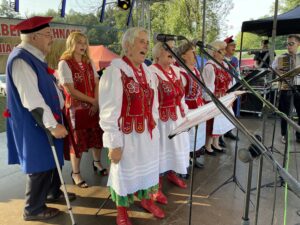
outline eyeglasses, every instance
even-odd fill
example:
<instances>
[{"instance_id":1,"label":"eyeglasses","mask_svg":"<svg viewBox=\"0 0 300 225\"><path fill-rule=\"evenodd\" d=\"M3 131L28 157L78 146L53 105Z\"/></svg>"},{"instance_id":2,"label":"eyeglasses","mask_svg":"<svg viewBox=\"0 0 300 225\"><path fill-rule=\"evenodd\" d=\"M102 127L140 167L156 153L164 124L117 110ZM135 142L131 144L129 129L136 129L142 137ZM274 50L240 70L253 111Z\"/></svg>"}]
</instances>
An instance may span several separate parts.
<instances>
[{"instance_id":1,"label":"eyeglasses","mask_svg":"<svg viewBox=\"0 0 300 225\"><path fill-rule=\"evenodd\" d=\"M287 44L285 45L289 46L293 46L297 43L293 42L287 42Z\"/></svg>"},{"instance_id":2,"label":"eyeglasses","mask_svg":"<svg viewBox=\"0 0 300 225\"><path fill-rule=\"evenodd\" d=\"M52 34L47 34L39 33L35 33L42 36L43 36L47 38L53 38Z\"/></svg>"}]
</instances>

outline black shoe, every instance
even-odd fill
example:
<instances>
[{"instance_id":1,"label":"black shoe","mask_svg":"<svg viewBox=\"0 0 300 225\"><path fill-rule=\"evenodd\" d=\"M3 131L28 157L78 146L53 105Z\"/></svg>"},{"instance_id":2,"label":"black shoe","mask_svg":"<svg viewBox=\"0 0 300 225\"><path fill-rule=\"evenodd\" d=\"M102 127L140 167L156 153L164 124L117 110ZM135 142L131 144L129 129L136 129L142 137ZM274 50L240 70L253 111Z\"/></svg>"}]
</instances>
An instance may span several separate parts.
<instances>
[{"instance_id":1,"label":"black shoe","mask_svg":"<svg viewBox=\"0 0 300 225\"><path fill-rule=\"evenodd\" d=\"M204 164L200 162L196 159L195 158L195 162L194 167L197 168L201 169L204 168ZM193 161L192 157L189 161L190 167L192 164L192 159Z\"/></svg>"},{"instance_id":2,"label":"black shoe","mask_svg":"<svg viewBox=\"0 0 300 225\"><path fill-rule=\"evenodd\" d=\"M226 148L226 144L222 136L220 136L219 139L219 145L224 148Z\"/></svg>"},{"instance_id":3,"label":"black shoe","mask_svg":"<svg viewBox=\"0 0 300 225\"><path fill-rule=\"evenodd\" d=\"M51 196L47 196L46 203L64 203L65 201L64 193L61 190L59 196L55 197ZM69 201L73 201L77 198L76 197L75 193L72 193L68 192Z\"/></svg>"},{"instance_id":4,"label":"black shoe","mask_svg":"<svg viewBox=\"0 0 300 225\"><path fill-rule=\"evenodd\" d=\"M226 153L226 150L221 148L222 149L219 149L215 147L212 145L211 144L212 149L216 152L221 153Z\"/></svg>"},{"instance_id":5,"label":"black shoe","mask_svg":"<svg viewBox=\"0 0 300 225\"><path fill-rule=\"evenodd\" d=\"M189 180L190 175L188 174L178 174L179 177L187 180L188 178Z\"/></svg>"},{"instance_id":6,"label":"black shoe","mask_svg":"<svg viewBox=\"0 0 300 225\"><path fill-rule=\"evenodd\" d=\"M58 209L49 207L46 207L45 210L38 214L34 215L28 215L24 213L23 215L23 219L26 221L35 221L39 220L40 221L50 219L57 216L58 214L59 216L60 211Z\"/></svg>"},{"instance_id":7,"label":"black shoe","mask_svg":"<svg viewBox=\"0 0 300 225\"><path fill-rule=\"evenodd\" d=\"M195 157L198 158L202 155L206 154L205 153L205 151L202 147L200 148L199 149L195 151ZM190 152L190 158L193 158L193 152Z\"/></svg>"},{"instance_id":8,"label":"black shoe","mask_svg":"<svg viewBox=\"0 0 300 225\"><path fill-rule=\"evenodd\" d=\"M195 161L194 167L201 169L203 169L205 167L204 164L196 160Z\"/></svg>"},{"instance_id":9,"label":"black shoe","mask_svg":"<svg viewBox=\"0 0 300 225\"><path fill-rule=\"evenodd\" d=\"M213 152L208 151L205 146L203 148L205 149L205 153L208 155L215 156L217 155L216 152L212 151Z\"/></svg>"},{"instance_id":10,"label":"black shoe","mask_svg":"<svg viewBox=\"0 0 300 225\"><path fill-rule=\"evenodd\" d=\"M238 140L240 139L236 136L230 131L228 131L228 132L224 134L224 137L228 138L232 140Z\"/></svg>"}]
</instances>

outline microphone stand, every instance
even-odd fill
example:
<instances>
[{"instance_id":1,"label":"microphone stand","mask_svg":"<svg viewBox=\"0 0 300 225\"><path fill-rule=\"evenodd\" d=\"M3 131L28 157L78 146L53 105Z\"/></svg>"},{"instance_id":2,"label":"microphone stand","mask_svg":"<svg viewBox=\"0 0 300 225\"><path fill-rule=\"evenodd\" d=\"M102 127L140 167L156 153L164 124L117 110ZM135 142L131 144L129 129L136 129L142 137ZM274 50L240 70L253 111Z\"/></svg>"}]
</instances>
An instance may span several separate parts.
<instances>
[{"instance_id":1,"label":"microphone stand","mask_svg":"<svg viewBox=\"0 0 300 225\"><path fill-rule=\"evenodd\" d=\"M214 194L216 192L222 187L231 182L235 183L238 188L244 193L245 193L245 189L242 186L238 180L236 175L237 159L238 145L239 131L237 128L237 137L235 141L235 146L234 159L233 172L232 176L231 176L227 179L221 184L212 191L211 192L209 195L210 196ZM235 74L238 78L238 73L235 68L231 65L231 63L226 60L227 61L225 61Z\"/></svg>"},{"instance_id":2,"label":"microphone stand","mask_svg":"<svg viewBox=\"0 0 300 225\"><path fill-rule=\"evenodd\" d=\"M262 176L263 158L264 157L260 156L259 167L258 174L257 191L255 212L255 224L257 224L258 218L259 204L260 192ZM265 138L265 130L266 116L264 112L263 119L263 142ZM206 54L206 55L225 69L222 65L215 60L208 54ZM226 61L228 60L223 60L229 65L230 68L231 66L234 72L235 70L229 62ZM263 103L268 103L263 105L268 105L269 102L268 101L264 99ZM273 68L269 68L276 74L280 77ZM274 108L275 113L277 109L272 105L274 107L268 107L270 108ZM285 165L285 158L284 161L283 168ZM243 80L239 81L243 84ZM247 88L247 82L244 82L246 85ZM250 186L247 186L247 192L249 187ZM232 75L236 75L237 74L233 74L229 73ZM287 117L285 114L283 115L286 117ZM284 155L286 155L286 150ZM244 224L248 224L249 223L244 223ZM258 97L257 93L256 96ZM207 52L203 51L205 52L204 54ZM290 121L291 121L289 118L288 118ZM284 148L287 149L287 147ZM247 208L247 206L244 207ZM288 120L286 121L289 122ZM228 72L230 72L229 70ZM248 166L250 167L250 165ZM248 169L250 170L250 168ZM282 181L281 183L283 183ZM245 220L243 221L245 222ZM251 91L251 88L250 89ZM273 135L274 137L274 134ZM248 179L249 181L249 178ZM251 181L250 182L251 184ZM250 187L251 189L251 186Z\"/></svg>"},{"instance_id":3,"label":"microphone stand","mask_svg":"<svg viewBox=\"0 0 300 225\"><path fill-rule=\"evenodd\" d=\"M238 81L249 91L254 95L271 110L275 112L274 113L278 114L281 118L285 119L293 128L300 132L300 126L290 119L287 115L280 111L271 103L265 99L250 86L248 82L244 79L240 79L237 75L233 73L227 68L217 61L205 50L204 49L205 46L202 45L197 43L197 45L201 50L204 54L206 56L210 59L212 60L229 74ZM215 51L217 50L210 46L208 47ZM225 60L224 60L225 62L227 61Z\"/></svg>"},{"instance_id":4,"label":"microphone stand","mask_svg":"<svg viewBox=\"0 0 300 225\"><path fill-rule=\"evenodd\" d=\"M214 96L214 95L194 73L186 66L182 59L175 54L168 44L164 42L163 45L165 48L190 75L205 91L207 93L218 108L226 117L233 124L244 133L244 135L248 138L250 142L256 146L261 155L262 154L269 160L278 171L285 180L290 186L291 190L300 198L300 183L293 177L284 169L282 167L274 158L272 154L257 138L253 136L250 132L240 121L236 119L226 107L221 103L219 99ZM293 126L299 130L299 127L293 123ZM283 113L278 112L281 114Z\"/></svg>"}]
</instances>

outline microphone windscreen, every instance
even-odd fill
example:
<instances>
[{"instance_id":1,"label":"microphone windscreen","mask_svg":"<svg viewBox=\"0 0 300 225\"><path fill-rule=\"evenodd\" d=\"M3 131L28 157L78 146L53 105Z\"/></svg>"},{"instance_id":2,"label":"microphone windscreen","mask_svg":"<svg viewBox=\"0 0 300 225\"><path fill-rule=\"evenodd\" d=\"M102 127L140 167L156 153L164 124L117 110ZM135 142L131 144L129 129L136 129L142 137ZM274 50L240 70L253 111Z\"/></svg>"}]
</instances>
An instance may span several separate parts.
<instances>
[{"instance_id":1,"label":"microphone windscreen","mask_svg":"<svg viewBox=\"0 0 300 225\"><path fill-rule=\"evenodd\" d=\"M238 156L240 160L241 161L245 163L247 163L253 160L253 159L248 149L245 149L243 148L238 151Z\"/></svg>"}]
</instances>

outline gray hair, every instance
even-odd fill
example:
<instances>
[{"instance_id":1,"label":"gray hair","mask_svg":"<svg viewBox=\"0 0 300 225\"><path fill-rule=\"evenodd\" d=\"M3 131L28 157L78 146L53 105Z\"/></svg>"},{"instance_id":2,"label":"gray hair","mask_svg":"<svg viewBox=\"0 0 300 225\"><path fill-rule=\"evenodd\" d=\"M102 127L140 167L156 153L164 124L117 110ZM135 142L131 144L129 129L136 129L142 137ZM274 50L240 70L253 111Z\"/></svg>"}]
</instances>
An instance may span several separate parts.
<instances>
[{"instance_id":1,"label":"gray hair","mask_svg":"<svg viewBox=\"0 0 300 225\"><path fill-rule=\"evenodd\" d=\"M226 42L218 40L216 41L214 41L209 44L211 46L215 49L217 50L214 51L210 49L209 48L208 52L212 57L214 52L219 50L223 48L226 48L227 45Z\"/></svg>"},{"instance_id":2,"label":"gray hair","mask_svg":"<svg viewBox=\"0 0 300 225\"><path fill-rule=\"evenodd\" d=\"M139 27L133 27L128 29L127 29L125 33L123 34L122 41L122 47L123 55L126 55L128 49L126 47L126 43L129 43L129 45L133 45L135 38L138 37L138 36L140 32L144 32L148 34L148 32L145 28Z\"/></svg>"},{"instance_id":3,"label":"gray hair","mask_svg":"<svg viewBox=\"0 0 300 225\"><path fill-rule=\"evenodd\" d=\"M154 64L155 62L156 64L158 60L157 60L159 57L161 53L161 49L162 50L164 49L163 44L163 42L157 42L154 46L152 50L152 55ZM171 43L173 42L174 44L174 41L168 41L167 44L171 42Z\"/></svg>"},{"instance_id":4,"label":"gray hair","mask_svg":"<svg viewBox=\"0 0 300 225\"><path fill-rule=\"evenodd\" d=\"M152 55L154 64L155 63L157 63L157 60L160 54L161 54L161 50L163 49L163 43L161 42L157 42L154 46L152 50Z\"/></svg>"}]
</instances>

